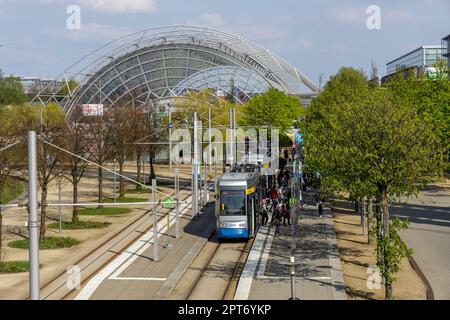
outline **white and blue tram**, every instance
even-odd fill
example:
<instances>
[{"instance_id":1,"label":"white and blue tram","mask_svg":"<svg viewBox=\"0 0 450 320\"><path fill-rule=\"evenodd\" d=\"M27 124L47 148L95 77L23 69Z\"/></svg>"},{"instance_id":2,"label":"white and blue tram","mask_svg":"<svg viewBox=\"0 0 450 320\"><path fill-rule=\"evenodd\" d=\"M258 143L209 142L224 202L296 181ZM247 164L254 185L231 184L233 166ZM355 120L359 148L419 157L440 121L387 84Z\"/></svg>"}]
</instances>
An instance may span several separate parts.
<instances>
[{"instance_id":1,"label":"white and blue tram","mask_svg":"<svg viewBox=\"0 0 450 320\"><path fill-rule=\"evenodd\" d=\"M250 239L255 235L259 226L257 219L261 208L261 201L264 194L263 189L265 184L259 167L246 165L246 166L235 167L232 171L221 176L216 182L216 229L218 240L231 239Z\"/></svg>"}]
</instances>

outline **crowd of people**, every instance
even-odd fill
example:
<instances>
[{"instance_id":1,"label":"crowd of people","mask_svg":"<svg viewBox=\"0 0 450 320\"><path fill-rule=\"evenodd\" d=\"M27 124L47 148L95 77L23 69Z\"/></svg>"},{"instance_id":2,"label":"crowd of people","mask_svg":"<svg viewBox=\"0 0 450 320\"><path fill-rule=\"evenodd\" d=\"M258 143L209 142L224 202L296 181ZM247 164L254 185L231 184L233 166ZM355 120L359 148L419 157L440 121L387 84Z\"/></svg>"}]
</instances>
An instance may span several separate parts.
<instances>
[{"instance_id":1,"label":"crowd of people","mask_svg":"<svg viewBox=\"0 0 450 320\"><path fill-rule=\"evenodd\" d=\"M261 226L266 226L269 221L269 212L273 213L270 223L275 226L275 236L280 235L280 225L291 225L291 219L292 209L289 203L289 199L291 198L291 191L289 187L290 176L288 170L285 168L280 171L278 175L277 180L279 188L274 187L270 188L266 188L265 197L262 201L261 222Z\"/></svg>"}]
</instances>

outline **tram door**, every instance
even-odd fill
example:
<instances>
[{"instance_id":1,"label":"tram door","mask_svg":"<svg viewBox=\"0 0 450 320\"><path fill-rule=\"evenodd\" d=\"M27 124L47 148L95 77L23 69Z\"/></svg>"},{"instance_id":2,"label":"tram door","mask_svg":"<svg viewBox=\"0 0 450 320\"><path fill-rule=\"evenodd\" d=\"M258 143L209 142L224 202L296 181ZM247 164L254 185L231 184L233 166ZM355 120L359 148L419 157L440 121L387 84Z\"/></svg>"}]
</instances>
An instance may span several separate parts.
<instances>
[{"instance_id":1,"label":"tram door","mask_svg":"<svg viewBox=\"0 0 450 320\"><path fill-rule=\"evenodd\" d=\"M247 222L248 226L249 236L253 236L255 233L254 227L255 225L255 194L253 194L247 196Z\"/></svg>"}]
</instances>

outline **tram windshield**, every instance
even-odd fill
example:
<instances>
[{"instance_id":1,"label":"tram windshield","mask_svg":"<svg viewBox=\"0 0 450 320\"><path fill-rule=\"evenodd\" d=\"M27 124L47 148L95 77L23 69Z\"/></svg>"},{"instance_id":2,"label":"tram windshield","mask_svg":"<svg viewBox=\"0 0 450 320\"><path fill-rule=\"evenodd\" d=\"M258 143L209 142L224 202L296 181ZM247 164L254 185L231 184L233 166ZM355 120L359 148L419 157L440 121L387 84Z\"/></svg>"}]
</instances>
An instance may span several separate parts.
<instances>
[{"instance_id":1,"label":"tram windshield","mask_svg":"<svg viewBox=\"0 0 450 320\"><path fill-rule=\"evenodd\" d=\"M245 210L245 195L244 191L232 191L222 190L221 193L220 210L220 214L225 216L240 215L246 215Z\"/></svg>"}]
</instances>

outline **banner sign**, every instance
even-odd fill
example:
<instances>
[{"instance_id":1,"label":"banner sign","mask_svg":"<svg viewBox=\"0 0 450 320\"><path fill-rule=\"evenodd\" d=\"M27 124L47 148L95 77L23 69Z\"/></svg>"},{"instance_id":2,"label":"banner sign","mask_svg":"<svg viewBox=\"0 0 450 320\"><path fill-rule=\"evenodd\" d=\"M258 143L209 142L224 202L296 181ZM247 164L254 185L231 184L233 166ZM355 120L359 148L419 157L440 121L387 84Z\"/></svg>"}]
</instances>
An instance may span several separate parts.
<instances>
[{"instance_id":1,"label":"banner sign","mask_svg":"<svg viewBox=\"0 0 450 320\"><path fill-rule=\"evenodd\" d=\"M82 107L82 111L84 116L103 116L103 104L83 104Z\"/></svg>"}]
</instances>

